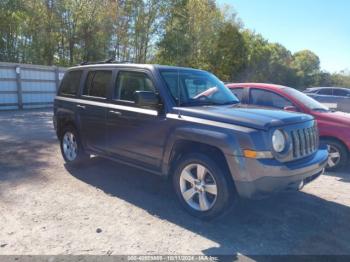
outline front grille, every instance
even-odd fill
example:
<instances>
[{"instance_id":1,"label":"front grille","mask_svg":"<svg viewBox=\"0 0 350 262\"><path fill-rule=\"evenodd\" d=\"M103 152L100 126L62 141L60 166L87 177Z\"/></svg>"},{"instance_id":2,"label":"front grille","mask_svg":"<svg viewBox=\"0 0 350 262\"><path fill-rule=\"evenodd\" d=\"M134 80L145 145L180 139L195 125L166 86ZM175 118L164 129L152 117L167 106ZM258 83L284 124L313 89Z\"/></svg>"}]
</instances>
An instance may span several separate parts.
<instances>
[{"instance_id":1,"label":"front grille","mask_svg":"<svg viewBox=\"0 0 350 262\"><path fill-rule=\"evenodd\" d=\"M295 130L291 131L292 142L293 146L293 155L294 159L300 158L306 156L307 156L315 152L318 148L319 141L317 129L314 125L314 127L307 128Z\"/></svg>"}]
</instances>

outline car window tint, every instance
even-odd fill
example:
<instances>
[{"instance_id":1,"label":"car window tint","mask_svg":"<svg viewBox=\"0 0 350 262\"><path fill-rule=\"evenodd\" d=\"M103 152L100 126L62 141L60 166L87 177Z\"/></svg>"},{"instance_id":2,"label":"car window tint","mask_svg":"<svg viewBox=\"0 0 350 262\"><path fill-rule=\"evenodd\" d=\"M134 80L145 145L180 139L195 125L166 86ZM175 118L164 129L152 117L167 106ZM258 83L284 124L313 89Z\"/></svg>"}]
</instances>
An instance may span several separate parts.
<instances>
[{"instance_id":1,"label":"car window tint","mask_svg":"<svg viewBox=\"0 0 350 262\"><path fill-rule=\"evenodd\" d=\"M270 107L282 109L285 107L289 106L293 106L293 105L290 101L275 93L269 91L257 89L251 89L250 92L250 103L256 105L267 107Z\"/></svg>"},{"instance_id":2,"label":"car window tint","mask_svg":"<svg viewBox=\"0 0 350 262\"><path fill-rule=\"evenodd\" d=\"M200 94L213 87L211 82L203 79L197 78L199 79L192 79L188 78L183 80L187 89L188 95L189 98L193 98L198 96Z\"/></svg>"},{"instance_id":3,"label":"car window tint","mask_svg":"<svg viewBox=\"0 0 350 262\"><path fill-rule=\"evenodd\" d=\"M61 95L76 95L79 88L80 81L82 73L82 71L71 71L66 73L62 81L59 93Z\"/></svg>"},{"instance_id":4,"label":"car window tint","mask_svg":"<svg viewBox=\"0 0 350 262\"><path fill-rule=\"evenodd\" d=\"M349 93L350 95L350 93L347 92L347 90L338 89L334 89L333 91L333 95L336 96L344 96L344 97L348 95Z\"/></svg>"},{"instance_id":5,"label":"car window tint","mask_svg":"<svg viewBox=\"0 0 350 262\"><path fill-rule=\"evenodd\" d=\"M106 98L107 94L108 86L110 85L112 76L112 72L107 70L105 71L93 71L89 72L87 78L83 93L83 95L91 96L95 97Z\"/></svg>"},{"instance_id":6,"label":"car window tint","mask_svg":"<svg viewBox=\"0 0 350 262\"><path fill-rule=\"evenodd\" d=\"M231 92L241 101L242 101L244 89L242 88L234 88L230 90L232 91Z\"/></svg>"},{"instance_id":7,"label":"car window tint","mask_svg":"<svg viewBox=\"0 0 350 262\"><path fill-rule=\"evenodd\" d=\"M319 90L317 94L324 95L333 95L333 90L331 89L322 89L320 90Z\"/></svg>"},{"instance_id":8,"label":"car window tint","mask_svg":"<svg viewBox=\"0 0 350 262\"><path fill-rule=\"evenodd\" d=\"M137 72L120 72L118 75L115 96L115 98L121 100L130 101L134 102L135 98L134 96L136 91L150 91L154 92L156 91L152 81L145 73Z\"/></svg>"}]
</instances>

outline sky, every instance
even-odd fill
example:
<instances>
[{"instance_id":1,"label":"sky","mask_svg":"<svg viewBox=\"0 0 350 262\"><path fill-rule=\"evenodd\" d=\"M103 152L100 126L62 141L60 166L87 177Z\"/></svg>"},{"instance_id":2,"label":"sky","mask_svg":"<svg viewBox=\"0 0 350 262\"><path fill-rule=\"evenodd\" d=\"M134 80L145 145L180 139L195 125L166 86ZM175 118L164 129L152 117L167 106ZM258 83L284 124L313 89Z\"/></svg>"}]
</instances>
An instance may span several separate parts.
<instances>
[{"instance_id":1,"label":"sky","mask_svg":"<svg viewBox=\"0 0 350 262\"><path fill-rule=\"evenodd\" d=\"M242 21L245 27L259 33L271 42L276 42L281 44L293 52L308 49L314 52L320 57L321 63L321 69L334 73L346 69L350 70L350 0L217 0L217 3L221 6L228 4L237 12L238 16Z\"/></svg>"}]
</instances>

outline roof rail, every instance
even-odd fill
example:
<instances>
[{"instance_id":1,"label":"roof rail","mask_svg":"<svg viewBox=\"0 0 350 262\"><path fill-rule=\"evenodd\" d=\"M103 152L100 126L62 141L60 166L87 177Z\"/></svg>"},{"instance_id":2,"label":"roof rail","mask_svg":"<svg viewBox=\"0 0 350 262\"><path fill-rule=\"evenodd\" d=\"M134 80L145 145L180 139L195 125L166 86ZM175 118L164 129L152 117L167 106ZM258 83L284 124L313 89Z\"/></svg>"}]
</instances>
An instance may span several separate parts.
<instances>
[{"instance_id":1,"label":"roof rail","mask_svg":"<svg viewBox=\"0 0 350 262\"><path fill-rule=\"evenodd\" d=\"M120 61L116 61L115 58L110 58L105 60L92 62L86 61L81 62L79 65L89 65L98 64L115 63L134 63L134 62L126 60Z\"/></svg>"},{"instance_id":2,"label":"roof rail","mask_svg":"<svg viewBox=\"0 0 350 262\"><path fill-rule=\"evenodd\" d=\"M92 62L86 61L81 62L79 65L83 65L96 64L112 63L115 62L114 58L110 58L105 60Z\"/></svg>"}]
</instances>

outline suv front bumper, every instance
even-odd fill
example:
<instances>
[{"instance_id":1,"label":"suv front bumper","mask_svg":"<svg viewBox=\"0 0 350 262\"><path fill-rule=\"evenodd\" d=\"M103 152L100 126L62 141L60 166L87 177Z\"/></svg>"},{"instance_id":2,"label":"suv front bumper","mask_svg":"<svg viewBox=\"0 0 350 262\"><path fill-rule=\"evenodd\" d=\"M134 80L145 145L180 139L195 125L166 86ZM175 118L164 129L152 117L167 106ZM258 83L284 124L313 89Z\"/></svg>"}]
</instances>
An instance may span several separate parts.
<instances>
[{"instance_id":1,"label":"suv front bumper","mask_svg":"<svg viewBox=\"0 0 350 262\"><path fill-rule=\"evenodd\" d=\"M328 155L328 151L325 149L320 149L312 155L300 160L287 163L282 163L274 159L267 159L261 160L255 159L241 158L237 161L244 161L244 163L239 170L236 169L239 173L238 177L233 174L233 176L238 194L242 197L249 198L258 198L271 193L288 190L297 190L302 188L303 186L312 181L322 174L327 163Z\"/></svg>"}]
</instances>

